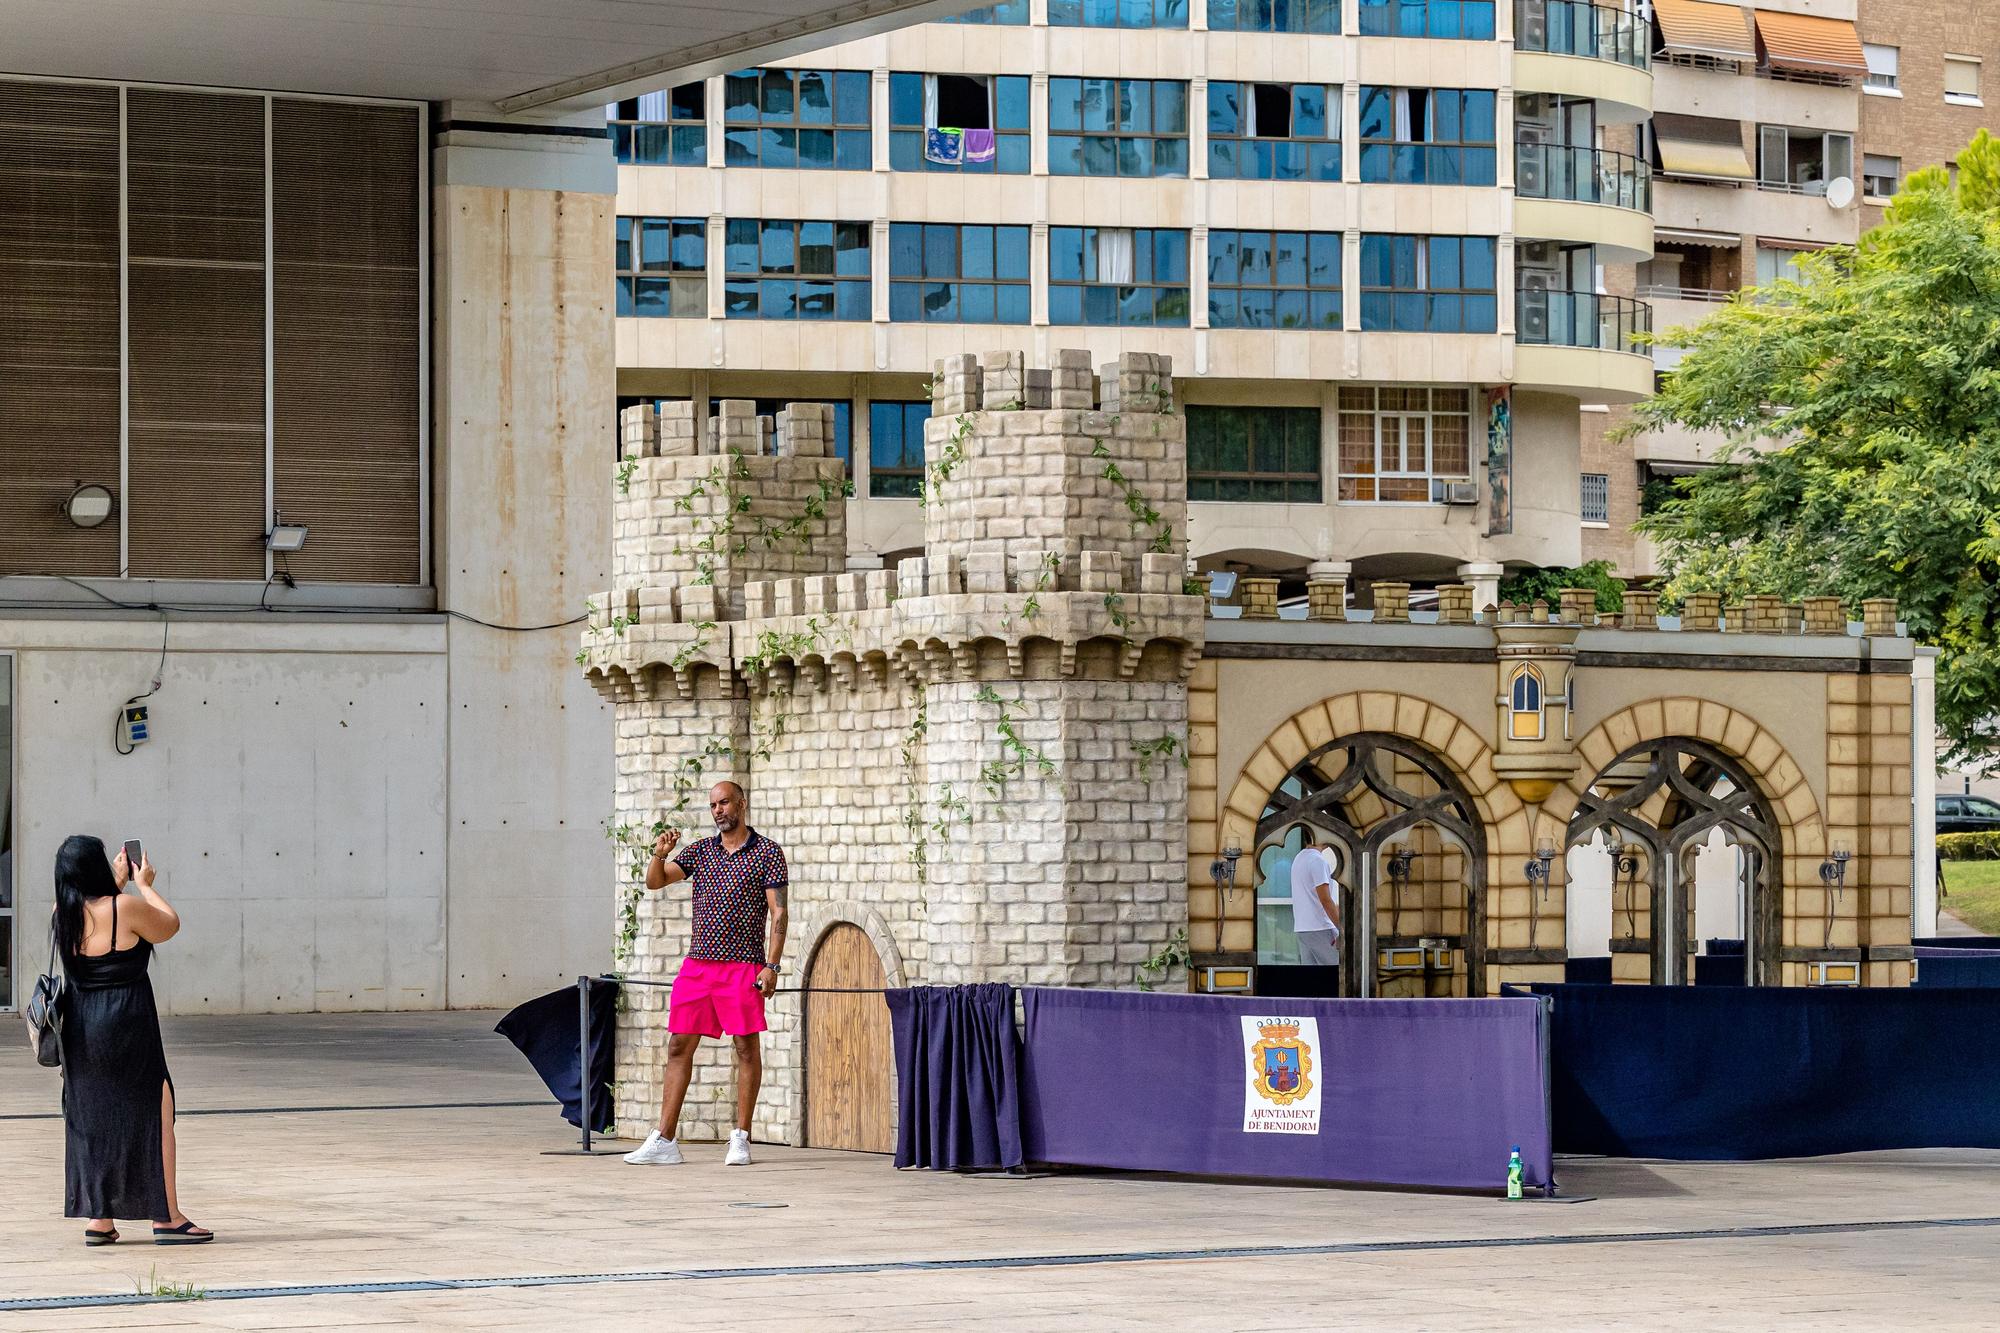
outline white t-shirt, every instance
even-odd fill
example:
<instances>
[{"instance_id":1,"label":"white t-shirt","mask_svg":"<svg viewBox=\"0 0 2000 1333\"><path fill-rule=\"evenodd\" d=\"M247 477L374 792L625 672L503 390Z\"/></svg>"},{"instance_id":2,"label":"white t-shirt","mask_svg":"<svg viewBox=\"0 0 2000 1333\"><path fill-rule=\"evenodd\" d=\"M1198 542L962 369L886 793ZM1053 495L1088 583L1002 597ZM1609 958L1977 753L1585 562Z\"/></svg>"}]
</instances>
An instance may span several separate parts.
<instances>
[{"instance_id":1,"label":"white t-shirt","mask_svg":"<svg viewBox=\"0 0 2000 1333\"><path fill-rule=\"evenodd\" d=\"M1338 937L1338 928L1329 916L1315 891L1318 886L1327 886L1330 898L1337 894L1330 866L1324 854L1314 848L1304 848L1296 855L1291 864L1293 926L1294 932L1333 930Z\"/></svg>"}]
</instances>

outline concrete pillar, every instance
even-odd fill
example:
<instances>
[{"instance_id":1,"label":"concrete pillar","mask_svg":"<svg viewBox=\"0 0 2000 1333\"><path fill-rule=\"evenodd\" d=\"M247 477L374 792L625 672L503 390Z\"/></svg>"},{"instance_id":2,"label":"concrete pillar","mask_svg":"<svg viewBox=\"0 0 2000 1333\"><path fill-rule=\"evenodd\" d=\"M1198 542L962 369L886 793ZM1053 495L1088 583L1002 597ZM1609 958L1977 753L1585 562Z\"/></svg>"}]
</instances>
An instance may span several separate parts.
<instances>
[{"instance_id":1,"label":"concrete pillar","mask_svg":"<svg viewBox=\"0 0 2000 1333\"><path fill-rule=\"evenodd\" d=\"M1475 614L1497 607L1499 600L1498 585L1505 573L1505 567L1498 562L1474 561L1459 565L1456 571L1460 581L1472 586L1472 604Z\"/></svg>"},{"instance_id":2,"label":"concrete pillar","mask_svg":"<svg viewBox=\"0 0 2000 1333\"><path fill-rule=\"evenodd\" d=\"M550 625L580 614L590 593L610 586L615 366L613 341L615 166L599 113L596 136L447 129L432 151L434 565L440 606L501 625ZM514 634L455 619L446 626L451 663L446 757L447 957L479 960L477 969L451 969L445 1004L470 1007L512 998L529 975L558 980L604 969L612 959L602 897L610 855L601 827L612 806L611 709L570 666L575 629Z\"/></svg>"}]
</instances>

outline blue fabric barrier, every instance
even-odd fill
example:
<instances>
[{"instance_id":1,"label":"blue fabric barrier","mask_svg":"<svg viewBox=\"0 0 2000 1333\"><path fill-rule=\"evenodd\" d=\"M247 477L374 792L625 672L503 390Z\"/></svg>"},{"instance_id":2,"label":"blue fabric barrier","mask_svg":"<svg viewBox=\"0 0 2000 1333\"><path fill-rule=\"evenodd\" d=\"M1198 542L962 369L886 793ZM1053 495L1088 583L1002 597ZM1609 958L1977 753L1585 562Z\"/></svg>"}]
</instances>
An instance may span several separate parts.
<instances>
[{"instance_id":1,"label":"blue fabric barrier","mask_svg":"<svg viewBox=\"0 0 2000 1333\"><path fill-rule=\"evenodd\" d=\"M1552 1178L1543 1001L1538 999L1310 1000L1047 989L1023 991L1025 1023L1021 1110L1025 1152L1032 1161L1150 1171L1495 1190L1504 1187L1510 1147L1519 1145L1527 1183L1542 1187ZM1318 1043L1300 1043L1315 1029Z\"/></svg>"},{"instance_id":2,"label":"blue fabric barrier","mask_svg":"<svg viewBox=\"0 0 2000 1333\"><path fill-rule=\"evenodd\" d=\"M1565 961L1565 981L1572 984L1610 984L1612 979L1612 957L1606 956L1569 957Z\"/></svg>"},{"instance_id":3,"label":"blue fabric barrier","mask_svg":"<svg viewBox=\"0 0 2000 1333\"><path fill-rule=\"evenodd\" d=\"M885 993L892 1021L899 1094L895 1166L948 1170L1017 1168L1024 1164L1020 1123L1019 1082L1020 1040L1014 1020L1014 988L1003 983L893 989Z\"/></svg>"},{"instance_id":4,"label":"blue fabric barrier","mask_svg":"<svg viewBox=\"0 0 2000 1333\"><path fill-rule=\"evenodd\" d=\"M1703 988L1536 985L1530 990L1554 998L1550 1033L1557 1151L1692 1160L1746 1160L1913 1147L2000 1148L2000 993L1982 989L1819 990L1794 988Z\"/></svg>"},{"instance_id":5,"label":"blue fabric barrier","mask_svg":"<svg viewBox=\"0 0 2000 1333\"><path fill-rule=\"evenodd\" d=\"M1912 985L1925 988L2000 988L2000 947L1987 949L1918 947L1914 951L1916 962L1916 975Z\"/></svg>"},{"instance_id":6,"label":"blue fabric barrier","mask_svg":"<svg viewBox=\"0 0 2000 1333\"><path fill-rule=\"evenodd\" d=\"M572 986L525 1002L508 1013L494 1028L518 1048L561 1104L568 1124L582 1127L582 1092L579 1052L580 1020L577 989ZM590 1023L590 1064L592 1071L592 1133L610 1130L615 1115L608 1089L614 1078L617 982L593 977L589 983Z\"/></svg>"},{"instance_id":7,"label":"blue fabric barrier","mask_svg":"<svg viewBox=\"0 0 2000 1333\"><path fill-rule=\"evenodd\" d=\"M1922 948L1936 948L1990 950L2000 950L2000 937L1986 936L1953 936L1949 937L1927 937L1913 939L1913 945Z\"/></svg>"}]
</instances>

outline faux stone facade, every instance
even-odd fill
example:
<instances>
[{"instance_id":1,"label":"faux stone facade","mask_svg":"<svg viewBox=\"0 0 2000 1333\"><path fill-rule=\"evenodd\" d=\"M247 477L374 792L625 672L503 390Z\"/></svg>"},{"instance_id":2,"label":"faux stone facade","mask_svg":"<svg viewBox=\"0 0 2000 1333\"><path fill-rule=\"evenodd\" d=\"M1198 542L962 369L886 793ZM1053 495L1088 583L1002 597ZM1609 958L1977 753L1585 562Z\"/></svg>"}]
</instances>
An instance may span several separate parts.
<instances>
[{"instance_id":1,"label":"faux stone facade","mask_svg":"<svg viewBox=\"0 0 2000 1333\"><path fill-rule=\"evenodd\" d=\"M1166 359L1135 354L1105 367L1097 401L1087 357L1064 352L1049 371L1026 370L1018 353L940 364L926 443L926 554L890 571L847 572L840 462L824 456L826 408L798 405L771 422L730 401L705 424L684 404L630 409L621 422L628 456L618 479L616 585L598 600L578 661L618 710L615 826L632 829L621 870L635 869L656 822L705 836L707 787L726 776L749 791L751 824L786 848L792 875L783 986L799 986L819 937L844 920L868 931L892 985L978 981L1124 986L1187 925L1188 678L1200 655L1204 599L1185 591L1185 442ZM633 985L619 1035L616 1107L620 1130L640 1133L656 1114L665 1041L665 990ZM803 1141L805 996L773 1001L756 1137ZM635 980L670 981L689 937L686 890L639 895L625 969ZM726 1043L703 1044L680 1130L689 1139L722 1136L734 1088Z\"/></svg>"}]
</instances>

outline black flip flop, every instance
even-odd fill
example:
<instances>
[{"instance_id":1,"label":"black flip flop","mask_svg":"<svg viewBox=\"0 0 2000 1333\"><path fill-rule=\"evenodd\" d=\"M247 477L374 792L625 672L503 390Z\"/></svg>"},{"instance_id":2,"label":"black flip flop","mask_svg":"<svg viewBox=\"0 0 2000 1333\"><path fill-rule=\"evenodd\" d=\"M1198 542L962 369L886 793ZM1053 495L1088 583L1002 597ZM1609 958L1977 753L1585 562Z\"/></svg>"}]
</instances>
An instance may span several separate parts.
<instances>
[{"instance_id":1,"label":"black flip flop","mask_svg":"<svg viewBox=\"0 0 2000 1333\"><path fill-rule=\"evenodd\" d=\"M87 1228L84 1233L85 1244L89 1247L99 1247L114 1244L119 1240L119 1234L115 1227L107 1231L99 1231Z\"/></svg>"},{"instance_id":2,"label":"black flip flop","mask_svg":"<svg viewBox=\"0 0 2000 1333\"><path fill-rule=\"evenodd\" d=\"M215 1238L214 1233L204 1231L200 1234L194 1234L199 1230L193 1222L189 1221L175 1227L164 1227L154 1226L153 1231L153 1240L156 1245L187 1245L207 1243Z\"/></svg>"}]
</instances>

